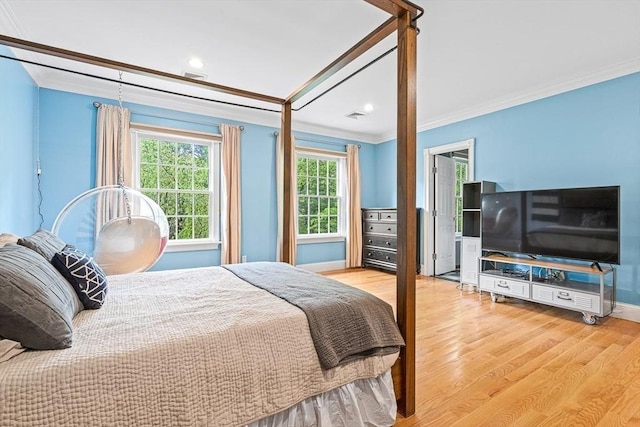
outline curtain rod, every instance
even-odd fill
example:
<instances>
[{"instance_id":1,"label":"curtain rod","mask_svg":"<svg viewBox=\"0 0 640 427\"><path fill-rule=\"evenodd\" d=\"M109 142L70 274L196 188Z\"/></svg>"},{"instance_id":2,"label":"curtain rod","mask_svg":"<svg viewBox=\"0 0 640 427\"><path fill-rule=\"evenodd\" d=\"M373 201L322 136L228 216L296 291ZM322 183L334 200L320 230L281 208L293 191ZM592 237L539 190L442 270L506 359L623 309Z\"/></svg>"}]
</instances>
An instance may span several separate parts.
<instances>
[{"instance_id":1,"label":"curtain rod","mask_svg":"<svg viewBox=\"0 0 640 427\"><path fill-rule=\"evenodd\" d=\"M186 122L188 123L208 125L215 126L220 126L221 123L213 123L201 121L191 120L186 120L181 118L166 116L155 115L131 111L131 114L135 114L141 116L178 121ZM103 103L97 101L93 101L93 106L97 108ZM240 126L240 130L243 131L245 130L245 126Z\"/></svg>"},{"instance_id":2,"label":"curtain rod","mask_svg":"<svg viewBox=\"0 0 640 427\"><path fill-rule=\"evenodd\" d=\"M295 137L298 139L310 142L314 142L324 144L345 147L350 144L347 144L329 141L325 141L311 138L301 137ZM273 135L278 137L279 133L279 132L274 130ZM354 144L359 148L361 148L361 144Z\"/></svg>"}]
</instances>

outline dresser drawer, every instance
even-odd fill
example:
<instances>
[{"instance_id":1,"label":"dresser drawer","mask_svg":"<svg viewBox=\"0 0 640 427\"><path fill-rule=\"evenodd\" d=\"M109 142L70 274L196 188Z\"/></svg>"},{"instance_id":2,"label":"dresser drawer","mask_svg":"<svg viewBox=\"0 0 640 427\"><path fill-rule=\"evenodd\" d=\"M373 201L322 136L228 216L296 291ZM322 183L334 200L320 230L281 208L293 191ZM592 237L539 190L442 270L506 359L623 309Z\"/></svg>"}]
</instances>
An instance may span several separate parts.
<instances>
[{"instance_id":1,"label":"dresser drawer","mask_svg":"<svg viewBox=\"0 0 640 427\"><path fill-rule=\"evenodd\" d=\"M363 218L363 220L372 220L376 221L379 220L379 212L377 211L365 211L362 216Z\"/></svg>"},{"instance_id":2,"label":"dresser drawer","mask_svg":"<svg viewBox=\"0 0 640 427\"><path fill-rule=\"evenodd\" d=\"M397 255L397 250L399 243L397 236L398 228L397 221L398 217L396 208L386 207L379 207L375 208L362 208L362 230L363 234L362 257L362 265L365 267L371 267L384 269L392 271L396 271ZM416 270L419 274L420 268L420 244L419 239L420 233L416 232ZM417 225L419 226L420 222L420 209L416 210Z\"/></svg>"},{"instance_id":3,"label":"dresser drawer","mask_svg":"<svg viewBox=\"0 0 640 427\"><path fill-rule=\"evenodd\" d=\"M381 221L385 221L396 222L397 220L397 211L383 211L379 212L379 220Z\"/></svg>"},{"instance_id":4,"label":"dresser drawer","mask_svg":"<svg viewBox=\"0 0 640 427\"><path fill-rule=\"evenodd\" d=\"M533 300L545 303L549 303L554 305L592 313L596 313L600 314L600 296L598 295L547 286L537 285L533 285Z\"/></svg>"},{"instance_id":5,"label":"dresser drawer","mask_svg":"<svg viewBox=\"0 0 640 427\"><path fill-rule=\"evenodd\" d=\"M384 236L364 234L363 239L363 245L366 246L383 247L381 248L396 249L397 247L397 238L394 236Z\"/></svg>"},{"instance_id":6,"label":"dresser drawer","mask_svg":"<svg viewBox=\"0 0 640 427\"><path fill-rule=\"evenodd\" d=\"M364 232L369 233L388 234L393 235L397 235L397 224L393 223L389 223L375 222L366 221L365 224Z\"/></svg>"},{"instance_id":7,"label":"dresser drawer","mask_svg":"<svg viewBox=\"0 0 640 427\"><path fill-rule=\"evenodd\" d=\"M479 280L479 285L481 290L508 296L512 296L529 299L530 295L530 286L528 282L523 282L499 277L495 277L484 275L480 275Z\"/></svg>"},{"instance_id":8,"label":"dresser drawer","mask_svg":"<svg viewBox=\"0 0 640 427\"><path fill-rule=\"evenodd\" d=\"M397 253L395 252L376 249L365 248L363 253L364 257L364 261L366 264L367 260L380 261L388 263L396 264L397 257Z\"/></svg>"}]
</instances>

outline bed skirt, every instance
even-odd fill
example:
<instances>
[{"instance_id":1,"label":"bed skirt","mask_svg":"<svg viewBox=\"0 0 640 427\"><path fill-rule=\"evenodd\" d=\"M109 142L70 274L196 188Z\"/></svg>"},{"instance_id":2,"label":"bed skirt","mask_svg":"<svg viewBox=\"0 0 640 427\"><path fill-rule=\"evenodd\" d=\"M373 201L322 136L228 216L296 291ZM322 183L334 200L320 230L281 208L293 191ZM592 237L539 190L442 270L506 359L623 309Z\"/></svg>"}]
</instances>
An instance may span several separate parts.
<instances>
[{"instance_id":1,"label":"bed skirt","mask_svg":"<svg viewBox=\"0 0 640 427\"><path fill-rule=\"evenodd\" d=\"M361 379L355 381L309 398L291 407L273 415L251 423L246 427L284 427L293 426L300 427L347 426L351 427L360 426L392 426L395 422L397 407L393 386L391 371L389 370L377 377Z\"/></svg>"}]
</instances>

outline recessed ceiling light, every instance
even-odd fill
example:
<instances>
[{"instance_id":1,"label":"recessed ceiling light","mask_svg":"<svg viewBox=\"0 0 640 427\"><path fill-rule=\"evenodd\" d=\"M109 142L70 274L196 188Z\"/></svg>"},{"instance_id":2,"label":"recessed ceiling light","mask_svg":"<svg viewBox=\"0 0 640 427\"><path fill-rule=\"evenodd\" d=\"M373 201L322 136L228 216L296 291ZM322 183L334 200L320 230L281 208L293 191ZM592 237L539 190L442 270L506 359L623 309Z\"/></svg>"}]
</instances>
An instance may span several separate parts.
<instances>
[{"instance_id":1,"label":"recessed ceiling light","mask_svg":"<svg viewBox=\"0 0 640 427\"><path fill-rule=\"evenodd\" d=\"M189 60L188 62L191 67L198 69L202 68L204 65L204 63L198 58L194 57L190 59Z\"/></svg>"},{"instance_id":2,"label":"recessed ceiling light","mask_svg":"<svg viewBox=\"0 0 640 427\"><path fill-rule=\"evenodd\" d=\"M368 104L364 105L364 111L368 113L373 111L374 110L374 106L371 104Z\"/></svg>"}]
</instances>

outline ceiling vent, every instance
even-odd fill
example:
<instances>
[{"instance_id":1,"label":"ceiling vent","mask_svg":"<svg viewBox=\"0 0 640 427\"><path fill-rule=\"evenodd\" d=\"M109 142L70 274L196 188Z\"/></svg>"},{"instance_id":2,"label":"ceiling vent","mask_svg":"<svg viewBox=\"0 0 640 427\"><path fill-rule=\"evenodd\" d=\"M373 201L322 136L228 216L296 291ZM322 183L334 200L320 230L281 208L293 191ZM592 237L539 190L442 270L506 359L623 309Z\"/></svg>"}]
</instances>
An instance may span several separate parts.
<instances>
[{"instance_id":1,"label":"ceiling vent","mask_svg":"<svg viewBox=\"0 0 640 427\"><path fill-rule=\"evenodd\" d=\"M184 77L196 80L200 80L202 81L206 80L207 76L206 74L193 72L191 71L186 71L183 73Z\"/></svg>"},{"instance_id":2,"label":"ceiling vent","mask_svg":"<svg viewBox=\"0 0 640 427\"><path fill-rule=\"evenodd\" d=\"M354 111L346 115L347 118L355 119L356 120L363 116L366 116L367 114L367 113L359 111Z\"/></svg>"}]
</instances>

